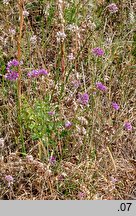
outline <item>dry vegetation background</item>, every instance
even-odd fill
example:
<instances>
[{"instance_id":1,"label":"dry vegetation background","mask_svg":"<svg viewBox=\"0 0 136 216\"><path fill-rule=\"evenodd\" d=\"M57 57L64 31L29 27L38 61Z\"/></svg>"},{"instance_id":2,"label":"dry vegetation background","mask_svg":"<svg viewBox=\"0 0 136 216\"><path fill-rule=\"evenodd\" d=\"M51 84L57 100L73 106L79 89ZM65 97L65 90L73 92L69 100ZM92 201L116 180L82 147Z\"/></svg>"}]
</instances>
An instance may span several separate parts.
<instances>
[{"instance_id":1,"label":"dry vegetation background","mask_svg":"<svg viewBox=\"0 0 136 216\"><path fill-rule=\"evenodd\" d=\"M19 199L23 200L30 199L34 200L39 199L73 200L78 199L108 200L115 199L136 199L136 152L135 121L136 113L135 100L136 96L135 92L136 50L136 27L135 17L136 5L135 1L129 0L104 0L25 0L0 0L0 6L0 199ZM16 71L16 78L10 77L11 71L7 72L8 68ZM20 65L9 65L13 59L17 59ZM37 74L39 69L44 69L40 75ZM110 8L112 2L116 7ZM95 52L96 47L100 49Z\"/></svg>"}]
</instances>

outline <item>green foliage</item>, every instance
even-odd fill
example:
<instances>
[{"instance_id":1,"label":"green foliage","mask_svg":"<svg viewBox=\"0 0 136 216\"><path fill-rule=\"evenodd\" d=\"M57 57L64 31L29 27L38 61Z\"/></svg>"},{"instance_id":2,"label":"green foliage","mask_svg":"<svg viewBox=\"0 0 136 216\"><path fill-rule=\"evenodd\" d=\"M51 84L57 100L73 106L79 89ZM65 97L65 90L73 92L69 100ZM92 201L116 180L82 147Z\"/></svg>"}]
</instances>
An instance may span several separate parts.
<instances>
[{"instance_id":1,"label":"green foliage","mask_svg":"<svg viewBox=\"0 0 136 216\"><path fill-rule=\"evenodd\" d=\"M3 56L1 48L0 50L0 73L3 74L5 73L6 67L5 62Z\"/></svg>"},{"instance_id":2,"label":"green foliage","mask_svg":"<svg viewBox=\"0 0 136 216\"><path fill-rule=\"evenodd\" d=\"M68 24L71 24L76 22L76 15L75 17L76 9L75 4L72 4L71 7L65 9L65 14L64 12L65 19L66 19Z\"/></svg>"},{"instance_id":3,"label":"green foliage","mask_svg":"<svg viewBox=\"0 0 136 216\"><path fill-rule=\"evenodd\" d=\"M136 34L135 32L133 38L132 50L132 54L135 58L136 56Z\"/></svg>"},{"instance_id":4,"label":"green foliage","mask_svg":"<svg viewBox=\"0 0 136 216\"><path fill-rule=\"evenodd\" d=\"M54 146L57 144L57 140L60 139L65 138L68 134L68 132L67 131L63 129L63 124L62 120L59 120L57 119L58 115L56 114L53 116L51 116L47 113L52 110L49 104L49 98L47 97L43 100L38 100L38 99L32 104L34 105L30 105L26 99L27 98L23 98L22 117L24 131L25 130L29 131L32 140L41 140L47 144L47 139L48 141L48 145Z\"/></svg>"},{"instance_id":5,"label":"green foliage","mask_svg":"<svg viewBox=\"0 0 136 216\"><path fill-rule=\"evenodd\" d=\"M54 5L50 5L52 6L49 8L49 14L47 18L47 25L50 26L55 15L55 9Z\"/></svg>"}]
</instances>

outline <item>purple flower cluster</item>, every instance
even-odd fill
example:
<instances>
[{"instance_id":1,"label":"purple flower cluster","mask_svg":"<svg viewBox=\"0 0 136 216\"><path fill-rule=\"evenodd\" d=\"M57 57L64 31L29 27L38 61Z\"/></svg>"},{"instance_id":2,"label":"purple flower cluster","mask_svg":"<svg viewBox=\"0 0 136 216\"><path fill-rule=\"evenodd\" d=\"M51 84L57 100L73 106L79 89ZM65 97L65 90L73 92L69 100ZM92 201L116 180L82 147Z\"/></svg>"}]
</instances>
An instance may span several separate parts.
<instances>
[{"instance_id":1,"label":"purple flower cluster","mask_svg":"<svg viewBox=\"0 0 136 216\"><path fill-rule=\"evenodd\" d=\"M80 80L74 80L73 79L72 84L74 88L78 88L79 87L81 83L80 84Z\"/></svg>"},{"instance_id":2,"label":"purple flower cluster","mask_svg":"<svg viewBox=\"0 0 136 216\"><path fill-rule=\"evenodd\" d=\"M112 3L108 5L108 8L111 13L116 13L118 10L118 8L116 4L114 3Z\"/></svg>"},{"instance_id":3,"label":"purple flower cluster","mask_svg":"<svg viewBox=\"0 0 136 216\"><path fill-rule=\"evenodd\" d=\"M101 83L102 82L97 82L96 84L96 88L102 91L106 91L107 89L108 88Z\"/></svg>"},{"instance_id":4,"label":"purple flower cluster","mask_svg":"<svg viewBox=\"0 0 136 216\"><path fill-rule=\"evenodd\" d=\"M13 80L14 82L18 77L19 76L17 72L12 70L12 67L18 67L19 65L19 61L16 60L16 59L12 59L14 60L9 61L7 65L7 68L6 69L8 73L5 74L5 78L11 81Z\"/></svg>"},{"instance_id":5,"label":"purple flower cluster","mask_svg":"<svg viewBox=\"0 0 136 216\"><path fill-rule=\"evenodd\" d=\"M119 110L120 107L119 106L116 102L112 102L112 106L115 110Z\"/></svg>"},{"instance_id":6,"label":"purple flower cluster","mask_svg":"<svg viewBox=\"0 0 136 216\"><path fill-rule=\"evenodd\" d=\"M12 183L13 185L13 180L14 180L12 176L11 175L7 175L6 174L5 179L8 183L8 186L9 188Z\"/></svg>"},{"instance_id":7,"label":"purple flower cluster","mask_svg":"<svg viewBox=\"0 0 136 216\"><path fill-rule=\"evenodd\" d=\"M97 47L92 49L92 53L97 56L100 57L104 55L104 50L100 49L102 48Z\"/></svg>"},{"instance_id":8,"label":"purple flower cluster","mask_svg":"<svg viewBox=\"0 0 136 216\"><path fill-rule=\"evenodd\" d=\"M71 127L72 125L73 124L69 121L68 121L66 122L65 123L65 128L67 128L67 129Z\"/></svg>"},{"instance_id":9,"label":"purple flower cluster","mask_svg":"<svg viewBox=\"0 0 136 216\"><path fill-rule=\"evenodd\" d=\"M19 75L18 74L17 72L11 71L10 73L6 73L5 76L6 79L11 81L12 80L13 81L17 79Z\"/></svg>"},{"instance_id":10,"label":"purple flower cluster","mask_svg":"<svg viewBox=\"0 0 136 216\"><path fill-rule=\"evenodd\" d=\"M49 73L44 69L40 69L38 70L34 70L30 71L27 75L30 79L31 78L37 77L41 75L46 75Z\"/></svg>"},{"instance_id":11,"label":"purple flower cluster","mask_svg":"<svg viewBox=\"0 0 136 216\"><path fill-rule=\"evenodd\" d=\"M132 126L130 122L125 122L124 127L126 130L131 131L132 130Z\"/></svg>"},{"instance_id":12,"label":"purple flower cluster","mask_svg":"<svg viewBox=\"0 0 136 216\"><path fill-rule=\"evenodd\" d=\"M55 156L50 156L49 161L50 164L53 165L56 163L56 159Z\"/></svg>"},{"instance_id":13,"label":"purple flower cluster","mask_svg":"<svg viewBox=\"0 0 136 216\"><path fill-rule=\"evenodd\" d=\"M39 75L38 72L38 70L32 70L32 71L27 74L27 75L29 78L36 77Z\"/></svg>"},{"instance_id":14,"label":"purple flower cluster","mask_svg":"<svg viewBox=\"0 0 136 216\"><path fill-rule=\"evenodd\" d=\"M52 116L56 114L55 113L54 111L50 111L49 110L48 115Z\"/></svg>"},{"instance_id":15,"label":"purple flower cluster","mask_svg":"<svg viewBox=\"0 0 136 216\"><path fill-rule=\"evenodd\" d=\"M79 104L80 103L83 105L87 105L89 101L89 95L86 93L80 94L79 92L78 97Z\"/></svg>"},{"instance_id":16,"label":"purple flower cluster","mask_svg":"<svg viewBox=\"0 0 136 216\"><path fill-rule=\"evenodd\" d=\"M10 61L9 61L7 65L7 69L6 67L7 71L8 72L12 72L11 67L15 67L19 66L19 62L15 59L14 59Z\"/></svg>"},{"instance_id":17,"label":"purple flower cluster","mask_svg":"<svg viewBox=\"0 0 136 216\"><path fill-rule=\"evenodd\" d=\"M82 200L86 198L86 193L84 192L78 192L78 196L77 194L79 200Z\"/></svg>"}]
</instances>

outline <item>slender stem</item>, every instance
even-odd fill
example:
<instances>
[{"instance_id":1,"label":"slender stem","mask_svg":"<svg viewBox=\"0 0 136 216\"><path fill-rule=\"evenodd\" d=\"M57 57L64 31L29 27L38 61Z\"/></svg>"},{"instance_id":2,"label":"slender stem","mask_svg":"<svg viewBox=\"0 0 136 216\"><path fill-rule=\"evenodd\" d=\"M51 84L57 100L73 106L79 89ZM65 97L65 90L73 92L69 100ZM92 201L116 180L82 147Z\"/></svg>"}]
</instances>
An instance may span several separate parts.
<instances>
[{"instance_id":1,"label":"slender stem","mask_svg":"<svg viewBox=\"0 0 136 216\"><path fill-rule=\"evenodd\" d=\"M58 9L59 15L60 25L60 29L61 33L65 34L65 28L64 30L65 23L63 11L64 9L64 5L63 1L60 1L58 0ZM61 41L61 48L60 46L61 52L61 66L62 78L64 81L65 73L65 38L62 38Z\"/></svg>"},{"instance_id":2,"label":"slender stem","mask_svg":"<svg viewBox=\"0 0 136 216\"><path fill-rule=\"evenodd\" d=\"M19 33L18 37L17 46L17 57L20 64L21 58L21 43L22 33L24 20L23 13L24 0L18 0L19 13L20 23ZM21 67L19 63L18 70L18 75L19 73L18 82L18 98L19 108L19 112L21 109L21 75L22 77Z\"/></svg>"},{"instance_id":3,"label":"slender stem","mask_svg":"<svg viewBox=\"0 0 136 216\"><path fill-rule=\"evenodd\" d=\"M24 142L23 131L22 127L21 110L21 81L22 73L20 64L21 58L21 45L22 33L24 21L23 11L24 5L24 0L18 0L19 14L19 19L20 23L19 28L19 33L17 43L17 58L19 62L18 71L19 76L18 79L17 94L18 92L18 106L19 110L18 117L20 129L20 137L22 145L22 152L25 153L26 153L25 145Z\"/></svg>"},{"instance_id":4,"label":"slender stem","mask_svg":"<svg viewBox=\"0 0 136 216\"><path fill-rule=\"evenodd\" d=\"M61 65L62 77L64 80L65 72L65 46L64 42L65 41L61 42Z\"/></svg>"}]
</instances>

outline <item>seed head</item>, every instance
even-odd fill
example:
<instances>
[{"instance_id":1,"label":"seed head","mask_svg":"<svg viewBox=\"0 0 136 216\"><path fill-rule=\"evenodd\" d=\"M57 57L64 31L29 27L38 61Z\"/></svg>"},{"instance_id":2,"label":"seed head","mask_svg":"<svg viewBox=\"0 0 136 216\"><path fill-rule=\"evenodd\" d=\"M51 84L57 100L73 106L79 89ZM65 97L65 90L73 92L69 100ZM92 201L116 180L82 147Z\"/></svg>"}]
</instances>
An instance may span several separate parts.
<instances>
[{"instance_id":1,"label":"seed head","mask_svg":"<svg viewBox=\"0 0 136 216\"><path fill-rule=\"evenodd\" d=\"M10 0L3 0L3 4L8 5Z\"/></svg>"},{"instance_id":2,"label":"seed head","mask_svg":"<svg viewBox=\"0 0 136 216\"><path fill-rule=\"evenodd\" d=\"M0 148L3 148L4 146L4 139L2 138L0 138Z\"/></svg>"}]
</instances>

